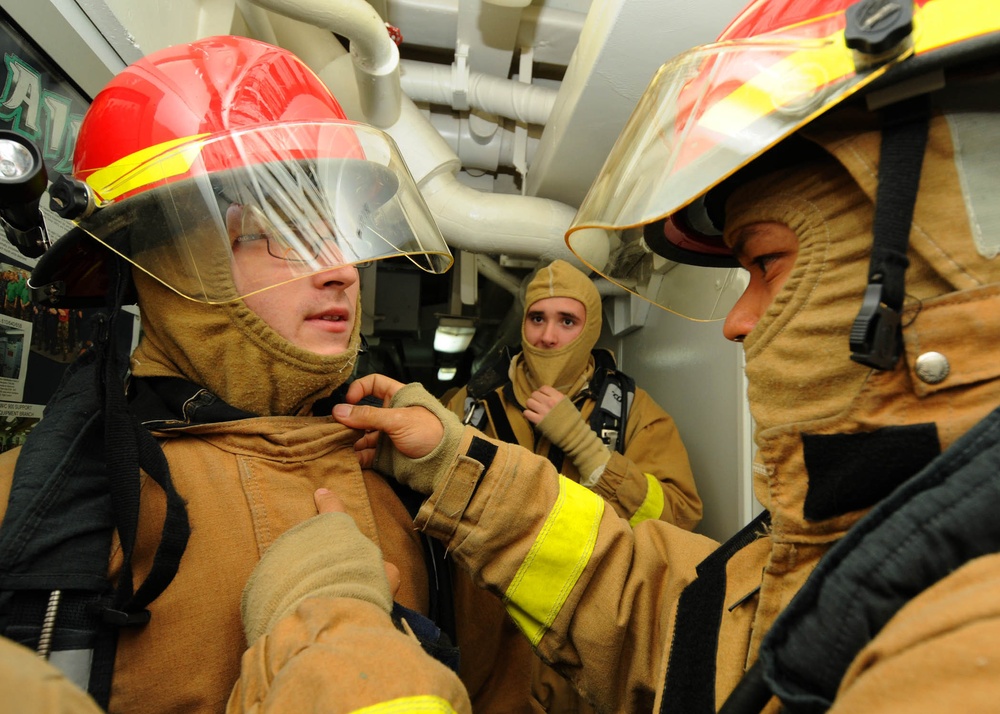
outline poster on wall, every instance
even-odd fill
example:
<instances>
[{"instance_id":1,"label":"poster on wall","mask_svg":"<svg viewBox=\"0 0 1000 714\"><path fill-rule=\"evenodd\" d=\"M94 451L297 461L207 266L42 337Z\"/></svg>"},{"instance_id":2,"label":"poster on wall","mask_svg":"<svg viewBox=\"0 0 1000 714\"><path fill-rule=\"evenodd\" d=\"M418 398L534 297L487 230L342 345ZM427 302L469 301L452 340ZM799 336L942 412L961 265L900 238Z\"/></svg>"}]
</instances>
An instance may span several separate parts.
<instances>
[{"instance_id":1,"label":"poster on wall","mask_svg":"<svg viewBox=\"0 0 1000 714\"><path fill-rule=\"evenodd\" d=\"M23 255L0 230L0 453L19 444L41 416L43 407L55 391L65 369L87 344L94 310L42 305L33 300L26 282L37 260ZM4 54L0 71L0 129L12 131L34 143L43 159L49 181L71 171L73 151L80 124L90 101L0 8L0 48ZM55 241L73 226L50 210L47 192L38 203L50 240Z\"/></svg>"}]
</instances>

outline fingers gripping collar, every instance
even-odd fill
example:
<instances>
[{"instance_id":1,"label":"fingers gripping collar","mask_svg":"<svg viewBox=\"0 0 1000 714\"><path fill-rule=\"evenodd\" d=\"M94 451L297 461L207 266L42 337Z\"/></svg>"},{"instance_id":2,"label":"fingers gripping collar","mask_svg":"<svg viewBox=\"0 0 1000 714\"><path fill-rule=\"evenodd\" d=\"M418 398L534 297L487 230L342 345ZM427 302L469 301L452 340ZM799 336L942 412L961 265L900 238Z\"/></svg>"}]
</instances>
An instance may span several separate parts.
<instances>
[{"instance_id":1,"label":"fingers gripping collar","mask_svg":"<svg viewBox=\"0 0 1000 714\"><path fill-rule=\"evenodd\" d=\"M417 406L424 407L438 418L444 428L444 435L438 445L425 456L414 459L405 456L398 451L390 439L381 437L377 447L373 467L378 471L395 478L406 485L425 495L432 493L436 484L447 471L457 456L464 427L458 417L447 409L418 383L410 383L399 390L390 401L390 408Z\"/></svg>"}]
</instances>

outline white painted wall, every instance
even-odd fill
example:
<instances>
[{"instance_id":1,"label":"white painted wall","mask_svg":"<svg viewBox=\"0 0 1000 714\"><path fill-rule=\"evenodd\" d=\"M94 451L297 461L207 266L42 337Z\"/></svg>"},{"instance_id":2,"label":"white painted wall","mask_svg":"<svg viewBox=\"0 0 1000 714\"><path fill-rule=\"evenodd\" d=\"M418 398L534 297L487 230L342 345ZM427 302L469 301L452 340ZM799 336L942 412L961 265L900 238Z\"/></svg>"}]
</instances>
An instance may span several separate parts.
<instances>
[{"instance_id":1,"label":"white painted wall","mask_svg":"<svg viewBox=\"0 0 1000 714\"><path fill-rule=\"evenodd\" d=\"M696 323L654 307L649 310L643 327L608 344L617 347L620 368L635 379L674 419L685 443L704 506L704 518L697 531L719 540L725 540L760 511L752 495L751 465L752 461L751 420L746 405L742 347L723 339L720 322Z\"/></svg>"}]
</instances>

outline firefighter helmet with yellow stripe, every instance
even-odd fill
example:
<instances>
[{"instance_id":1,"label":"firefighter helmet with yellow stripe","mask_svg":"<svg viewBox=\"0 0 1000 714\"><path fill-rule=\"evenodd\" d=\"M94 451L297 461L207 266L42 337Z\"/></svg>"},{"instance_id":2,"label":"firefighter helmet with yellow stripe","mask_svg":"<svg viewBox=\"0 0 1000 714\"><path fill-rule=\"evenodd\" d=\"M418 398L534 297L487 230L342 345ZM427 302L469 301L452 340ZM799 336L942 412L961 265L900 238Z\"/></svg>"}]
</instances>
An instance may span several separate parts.
<instances>
[{"instance_id":1,"label":"firefighter helmet with yellow stripe","mask_svg":"<svg viewBox=\"0 0 1000 714\"><path fill-rule=\"evenodd\" d=\"M1000 35L1000 5L990 0L756 0L733 21L715 43L690 50L662 66L644 92L567 232L567 244L586 264L615 283L671 311L698 320L722 319L743 289L743 281L730 252L721 241L721 208L727 187L760 170L794 160L803 148L792 139L796 132L832 108L849 102L890 103L907 95L906 83L920 74L970 60L983 52L997 52ZM702 266L723 268L708 277Z\"/></svg>"},{"instance_id":2,"label":"firefighter helmet with yellow stripe","mask_svg":"<svg viewBox=\"0 0 1000 714\"><path fill-rule=\"evenodd\" d=\"M223 303L242 297L232 280L220 278L220 269L229 265L234 241L265 238L271 254L287 262L280 283L340 266L403 255L427 271L442 272L451 266L451 255L390 136L369 126L351 122L321 80L296 56L283 49L243 37L219 35L155 52L124 69L96 96L81 125L74 152L74 177L89 195L95 210L77 219L77 227L44 254L32 276L32 286L65 303L103 296L106 290L105 261L108 249L185 297L205 303Z\"/></svg>"}]
</instances>

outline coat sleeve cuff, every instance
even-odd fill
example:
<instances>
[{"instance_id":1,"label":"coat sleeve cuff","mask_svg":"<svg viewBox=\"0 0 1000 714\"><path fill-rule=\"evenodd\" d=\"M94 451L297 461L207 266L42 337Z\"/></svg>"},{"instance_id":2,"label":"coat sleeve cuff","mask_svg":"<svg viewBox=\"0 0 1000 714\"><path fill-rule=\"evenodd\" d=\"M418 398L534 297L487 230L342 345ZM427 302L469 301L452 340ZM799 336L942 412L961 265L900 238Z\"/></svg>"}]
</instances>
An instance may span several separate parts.
<instances>
[{"instance_id":1,"label":"coat sleeve cuff","mask_svg":"<svg viewBox=\"0 0 1000 714\"><path fill-rule=\"evenodd\" d=\"M499 453L506 445L487 438L471 427L465 427L459 443L457 456L445 475L438 481L434 491L423 504L415 521L417 527L448 543L455 534L465 512L476 493L484 477Z\"/></svg>"}]
</instances>

